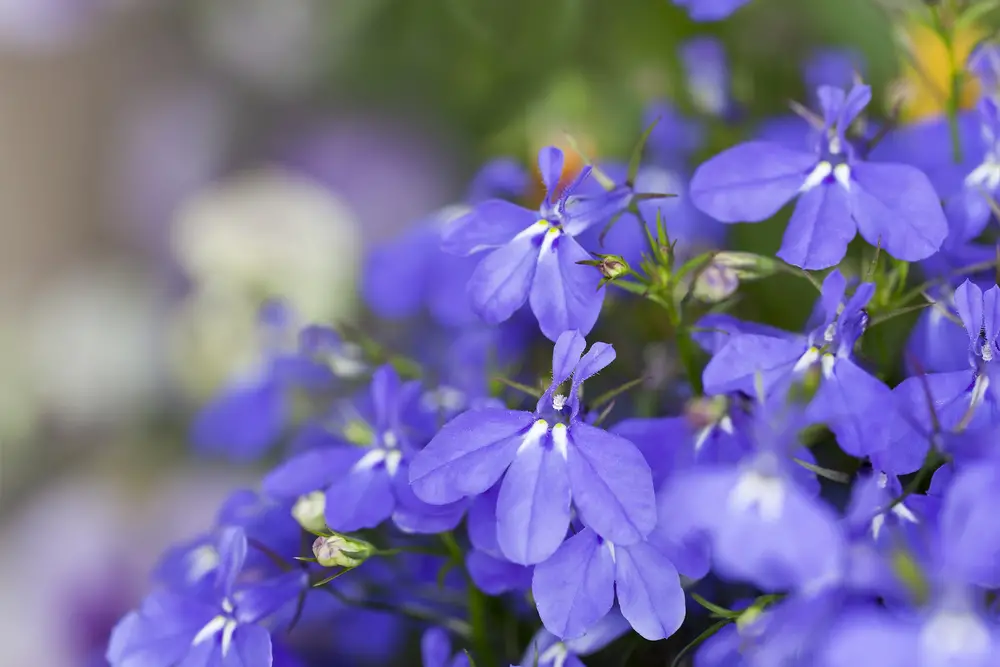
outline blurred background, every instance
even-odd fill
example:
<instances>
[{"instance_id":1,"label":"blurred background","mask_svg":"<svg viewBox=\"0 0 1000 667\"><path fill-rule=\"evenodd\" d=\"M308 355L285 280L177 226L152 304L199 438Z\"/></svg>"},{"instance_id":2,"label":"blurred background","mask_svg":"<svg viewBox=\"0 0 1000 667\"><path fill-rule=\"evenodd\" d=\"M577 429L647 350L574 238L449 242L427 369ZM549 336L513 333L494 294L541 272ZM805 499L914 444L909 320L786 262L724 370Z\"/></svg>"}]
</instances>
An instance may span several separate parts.
<instances>
[{"instance_id":1,"label":"blurred background","mask_svg":"<svg viewBox=\"0 0 1000 667\"><path fill-rule=\"evenodd\" d=\"M192 455L186 441L192 411L252 356L256 306L266 296L281 295L308 321L350 321L364 310L354 292L365 249L392 237L422 216L461 199L478 163L503 154L529 163L542 144L565 144L567 131L596 159L625 158L641 133L648 104L665 98L687 114L701 114L710 132L699 156L731 142L757 120L786 113L789 99L807 100L802 64L823 48L843 48L857 54L883 106L906 75L884 8L872 0L755 0L722 24L697 24L666 0L0 0L0 643L4 665L100 666L108 631L142 593L147 574L163 547L209 526L221 499L234 488L253 484L259 470ZM697 76L707 57L681 48L692 38L706 36L721 39L725 63L720 76ZM736 244L774 251L780 224L738 229ZM926 35L908 35L930 70L947 60ZM910 110L919 116L922 80L910 78Z\"/></svg>"}]
</instances>

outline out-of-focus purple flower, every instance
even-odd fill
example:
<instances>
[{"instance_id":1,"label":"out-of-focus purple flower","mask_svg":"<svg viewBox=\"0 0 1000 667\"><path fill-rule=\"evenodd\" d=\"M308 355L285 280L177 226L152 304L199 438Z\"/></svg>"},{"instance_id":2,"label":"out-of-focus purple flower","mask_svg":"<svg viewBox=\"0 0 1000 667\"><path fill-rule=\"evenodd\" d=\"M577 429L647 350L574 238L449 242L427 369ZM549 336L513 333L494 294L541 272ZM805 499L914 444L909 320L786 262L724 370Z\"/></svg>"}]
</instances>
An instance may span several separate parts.
<instances>
[{"instance_id":1,"label":"out-of-focus purple flower","mask_svg":"<svg viewBox=\"0 0 1000 667\"><path fill-rule=\"evenodd\" d=\"M525 651L519 667L584 667L579 658L599 651L626 633L630 628L628 622L616 608L580 637L563 641L543 628L535 634Z\"/></svg>"},{"instance_id":2,"label":"out-of-focus purple flower","mask_svg":"<svg viewBox=\"0 0 1000 667\"><path fill-rule=\"evenodd\" d=\"M362 230L366 244L393 238L406 223L449 204L460 187L446 142L432 132L420 131L400 121L358 116L347 116L306 126L286 139L279 150L279 162L316 180L344 199L364 224Z\"/></svg>"},{"instance_id":3,"label":"out-of-focus purple flower","mask_svg":"<svg viewBox=\"0 0 1000 667\"><path fill-rule=\"evenodd\" d=\"M980 43L973 49L966 63L966 67L979 81L985 95L994 96L1000 91L1000 44L994 41L987 40Z\"/></svg>"},{"instance_id":4,"label":"out-of-focus purple flower","mask_svg":"<svg viewBox=\"0 0 1000 667\"><path fill-rule=\"evenodd\" d=\"M1000 547L1000 535L995 522L998 470L995 460L967 466L948 482L937 522L920 533L928 547L924 552L915 554L928 599L882 607L867 604L845 609L831 631L818 664L828 667L857 666L957 665L982 667L991 664L1000 644L1000 629L993 614L983 607L981 589L995 587L1000 581L995 555Z\"/></svg>"},{"instance_id":5,"label":"out-of-focus purple flower","mask_svg":"<svg viewBox=\"0 0 1000 667\"><path fill-rule=\"evenodd\" d=\"M434 416L418 410L421 388L418 382L402 382L391 366L384 366L375 371L369 391L360 395L352 405L338 407L330 418L306 426L299 435L301 453L280 465L264 478L263 491L274 498L294 499L318 490L325 492L325 517L328 526L334 530L348 532L377 526L390 517L403 531L434 533L452 529L460 521L465 509L465 503L455 502L439 506L427 505L412 494L408 481L409 466L414 455L427 440ZM331 433L327 427L338 422L343 432L337 435Z\"/></svg>"},{"instance_id":6,"label":"out-of-focus purple flower","mask_svg":"<svg viewBox=\"0 0 1000 667\"><path fill-rule=\"evenodd\" d=\"M232 103L218 90L200 79L157 87L143 93L126 105L122 121L116 125L117 136L113 148L111 168L111 196L123 234L136 240L141 247L164 263L164 270L173 271L169 240L171 224L180 205L222 174L227 163L234 121Z\"/></svg>"},{"instance_id":7,"label":"out-of-focus purple flower","mask_svg":"<svg viewBox=\"0 0 1000 667\"><path fill-rule=\"evenodd\" d=\"M446 631L435 626L425 631L421 639L421 654L423 667L468 667L470 663L467 653L461 651L453 654L451 642Z\"/></svg>"},{"instance_id":8,"label":"out-of-focus purple flower","mask_svg":"<svg viewBox=\"0 0 1000 667\"><path fill-rule=\"evenodd\" d=\"M650 537L651 542L674 544L676 548L711 558L712 568L723 578L748 581L765 590L794 590L816 592L840 581L845 569L846 543L835 514L804 482L792 457L801 459L805 450L797 441L797 432L807 421L779 396L757 407L752 432L754 451L737 464L698 465L669 477L658 495L661 520Z\"/></svg>"},{"instance_id":9,"label":"out-of-focus purple flower","mask_svg":"<svg viewBox=\"0 0 1000 667\"><path fill-rule=\"evenodd\" d=\"M241 528L223 530L218 545L220 565L211 591L201 594L186 594L165 590L153 592L137 610L123 618L113 632L106 656L112 667L168 667L183 662L215 667L232 664L236 655L245 667L264 667L272 663L270 634L260 623L292 601L306 588L307 580L305 572L295 571L264 580L241 581L247 550L247 539Z\"/></svg>"},{"instance_id":10,"label":"out-of-focus purple flower","mask_svg":"<svg viewBox=\"0 0 1000 667\"><path fill-rule=\"evenodd\" d=\"M803 77L807 91L814 91L823 86L830 86L844 89L848 89L856 82L859 76L863 81L865 77L865 63L861 54L853 50L835 49L822 49L813 53L806 62L803 68Z\"/></svg>"},{"instance_id":11,"label":"out-of-focus purple flower","mask_svg":"<svg viewBox=\"0 0 1000 667\"><path fill-rule=\"evenodd\" d=\"M456 205L435 213L418 222L393 241L376 246L368 256L363 274L362 293L366 302L379 317L394 319L412 317L425 307L437 322L447 327L469 326L479 321L472 308L467 286L478 264L477 258L456 256L441 250L442 233L459 218L468 213L467 205ZM492 197L519 198L525 194L529 180L527 172L513 160L498 159L487 163L474 178L470 186L467 201L473 205Z\"/></svg>"},{"instance_id":12,"label":"out-of-focus purple flower","mask_svg":"<svg viewBox=\"0 0 1000 667\"><path fill-rule=\"evenodd\" d=\"M205 452L223 453L231 457L244 460L257 458L276 442L289 423L291 391L297 388L316 390L330 387L338 376L355 376L365 368L355 348L343 342L333 330L320 327L310 327L298 332L289 309L278 301L265 304L260 313L261 354L244 372L231 379L218 395L202 409L192 425L191 437L196 446Z\"/></svg>"},{"instance_id":13,"label":"out-of-focus purple flower","mask_svg":"<svg viewBox=\"0 0 1000 667\"><path fill-rule=\"evenodd\" d=\"M753 141L730 148L699 167L691 182L692 199L698 208L722 222L758 222L770 217L792 199L798 200L777 256L790 263L810 270L836 265L845 255L848 244L858 232L871 244L880 246L896 258L913 261L927 258L939 249L947 236L947 223L936 193L925 175L909 165L865 162L845 136L848 128L870 101L871 92L868 86L857 85L847 92L827 86L819 90L825 121L824 139L814 153L788 149L778 144Z\"/></svg>"},{"instance_id":14,"label":"out-of-focus purple flower","mask_svg":"<svg viewBox=\"0 0 1000 667\"><path fill-rule=\"evenodd\" d=\"M716 21L724 19L741 7L749 2L749 0L674 0L674 3L687 9L692 19L696 21Z\"/></svg>"},{"instance_id":15,"label":"out-of-focus purple flower","mask_svg":"<svg viewBox=\"0 0 1000 667\"><path fill-rule=\"evenodd\" d=\"M722 43L714 38L700 37L688 41L680 46L680 56L686 73L688 89L696 107L701 113L719 117L728 117L734 109L731 91L730 73L725 51Z\"/></svg>"}]
</instances>

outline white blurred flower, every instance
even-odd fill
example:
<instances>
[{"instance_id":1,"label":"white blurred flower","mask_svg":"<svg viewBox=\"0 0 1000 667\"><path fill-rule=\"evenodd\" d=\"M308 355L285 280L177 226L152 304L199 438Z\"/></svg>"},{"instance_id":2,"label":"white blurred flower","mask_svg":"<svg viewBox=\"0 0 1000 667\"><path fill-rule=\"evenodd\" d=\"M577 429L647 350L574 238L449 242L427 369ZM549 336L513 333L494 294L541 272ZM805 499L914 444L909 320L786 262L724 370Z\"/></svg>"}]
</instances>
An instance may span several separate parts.
<instances>
[{"instance_id":1,"label":"white blurred flower","mask_svg":"<svg viewBox=\"0 0 1000 667\"><path fill-rule=\"evenodd\" d=\"M274 167L242 174L205 191L183 206L172 232L176 259L193 283L193 292L180 307L175 325L178 367L187 385L200 393L212 389L239 367L249 364L256 358L257 309L264 298L282 298L303 322L328 323L350 317L356 304L355 286L362 242L353 212L327 189L305 178Z\"/></svg>"}]
</instances>

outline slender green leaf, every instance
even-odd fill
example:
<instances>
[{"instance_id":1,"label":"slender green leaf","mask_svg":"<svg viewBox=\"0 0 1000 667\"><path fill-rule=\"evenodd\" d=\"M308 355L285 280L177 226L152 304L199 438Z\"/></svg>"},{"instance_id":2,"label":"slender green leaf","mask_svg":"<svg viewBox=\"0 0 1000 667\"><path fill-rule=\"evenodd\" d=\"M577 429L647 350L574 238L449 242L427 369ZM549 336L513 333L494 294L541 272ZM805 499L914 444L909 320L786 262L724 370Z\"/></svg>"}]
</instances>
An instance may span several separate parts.
<instances>
[{"instance_id":1,"label":"slender green leaf","mask_svg":"<svg viewBox=\"0 0 1000 667\"><path fill-rule=\"evenodd\" d=\"M739 612L727 609L709 601L697 593L691 593L691 596L698 604L714 614L718 617L728 619L735 619L741 614Z\"/></svg>"},{"instance_id":2,"label":"slender green leaf","mask_svg":"<svg viewBox=\"0 0 1000 667\"><path fill-rule=\"evenodd\" d=\"M634 184L642 159L646 144L653 130L654 130L660 119L658 116L645 130L637 143L634 147L630 157L626 181L626 183L630 188Z\"/></svg>"},{"instance_id":3,"label":"slender green leaf","mask_svg":"<svg viewBox=\"0 0 1000 667\"><path fill-rule=\"evenodd\" d=\"M698 646L711 637L728 624L732 622L730 619L724 619L711 626L688 644L677 654L671 663L671 667L679 667L683 658Z\"/></svg>"},{"instance_id":4,"label":"slender green leaf","mask_svg":"<svg viewBox=\"0 0 1000 667\"><path fill-rule=\"evenodd\" d=\"M843 484L849 484L851 480L850 475L820 466L811 463L794 457L793 461L804 468L820 476L835 482Z\"/></svg>"}]
</instances>

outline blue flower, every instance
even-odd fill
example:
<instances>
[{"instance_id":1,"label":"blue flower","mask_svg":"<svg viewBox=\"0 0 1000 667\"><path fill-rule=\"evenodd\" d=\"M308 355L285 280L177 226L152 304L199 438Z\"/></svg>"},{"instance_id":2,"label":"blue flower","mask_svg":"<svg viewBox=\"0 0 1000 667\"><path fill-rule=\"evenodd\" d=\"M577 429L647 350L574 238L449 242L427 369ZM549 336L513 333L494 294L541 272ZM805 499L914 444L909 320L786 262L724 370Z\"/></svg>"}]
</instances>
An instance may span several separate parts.
<instances>
[{"instance_id":1,"label":"blue flower","mask_svg":"<svg viewBox=\"0 0 1000 667\"><path fill-rule=\"evenodd\" d=\"M826 667L855 666L902 667L916 664L943 667L992 665L1000 645L1000 628L994 614L987 612L982 603L982 590L996 587L1000 582L1000 571L994 558L1000 548L1000 535L995 522L998 471L996 461L975 463L958 472L947 485L936 524L919 533L928 544L923 551L914 553L929 594L926 601L899 602L883 607L867 604L847 609L832 629L821 659L815 663Z\"/></svg>"},{"instance_id":2,"label":"blue flower","mask_svg":"<svg viewBox=\"0 0 1000 667\"><path fill-rule=\"evenodd\" d=\"M178 664L212 667L269 667L272 663L270 633L259 623L281 609L305 590L307 577L299 570L268 579L239 583L247 551L247 541L242 529L234 528L222 532L218 547L220 563L212 590L206 594L180 593L162 589L147 597L140 608L124 617L113 631L106 657L112 667L172 667Z\"/></svg>"},{"instance_id":3,"label":"blue flower","mask_svg":"<svg viewBox=\"0 0 1000 667\"><path fill-rule=\"evenodd\" d=\"M357 348L344 342L332 329L312 325L299 332L294 325L293 316L282 303L272 302L264 305L260 312L260 356L248 367L231 379L218 395L203 408L192 424L191 437L196 447L205 452L220 453L239 460L251 460L261 457L281 436L290 418L290 393L295 389L316 390L332 386L336 377L354 377L366 368Z\"/></svg>"},{"instance_id":4,"label":"blue flower","mask_svg":"<svg viewBox=\"0 0 1000 667\"><path fill-rule=\"evenodd\" d=\"M560 638L571 639L583 635L610 612L616 597L622 614L639 634L650 641L670 637L681 625L685 616L685 601L677 570L665 554L652 543L645 541L622 545L604 539L589 528L585 528L565 541L550 558L535 566L532 584L532 591L540 617L547 630Z\"/></svg>"},{"instance_id":5,"label":"blue flower","mask_svg":"<svg viewBox=\"0 0 1000 667\"><path fill-rule=\"evenodd\" d=\"M977 285L967 280L955 291L954 300L955 308L965 328L967 337L960 349L967 353L968 364L966 370L934 373L908 378L893 391L896 409L888 420L883 435L887 440L884 446L893 454L889 461L892 471L899 473L911 472L918 468L934 437L933 429L934 423L944 432L960 432L954 437L959 440L974 436L960 433L1000 425L1000 344L1000 287L995 285L984 293Z\"/></svg>"},{"instance_id":6,"label":"blue flower","mask_svg":"<svg viewBox=\"0 0 1000 667\"><path fill-rule=\"evenodd\" d=\"M650 540L678 545L696 553L706 547L714 570L720 577L752 583L765 591L784 590L816 591L839 581L843 575L846 546L841 528L833 511L815 496L815 478L811 476L812 485L803 483L802 468L793 462L792 457L801 459L806 451L796 440L798 429L808 421L800 413L779 413L776 406L785 404L768 398L768 403L757 407L752 435L753 451L738 463L704 464L680 471L668 478L658 496L660 520Z\"/></svg>"},{"instance_id":7,"label":"blue flower","mask_svg":"<svg viewBox=\"0 0 1000 667\"><path fill-rule=\"evenodd\" d=\"M841 448L856 457L874 454L874 445L869 432L870 425L892 403L889 387L857 365L853 359L853 349L867 322L865 307L874 294L874 283L862 283L850 298L845 298L846 280L836 269L824 280L820 302L822 321L809 335L754 333L735 333L713 357L705 369L703 377L706 393L721 394L737 391L750 395L757 394L756 383L760 383L765 396L786 388L796 381L804 381L808 372L819 367L819 388L808 409L807 417L816 422L827 424L836 435Z\"/></svg>"},{"instance_id":8,"label":"blue flower","mask_svg":"<svg viewBox=\"0 0 1000 667\"><path fill-rule=\"evenodd\" d=\"M376 370L368 393L359 397L353 406L341 406L341 412L331 417L331 421L340 420L346 436L334 437L323 424L310 424L299 435L304 451L281 464L265 477L262 487L265 493L276 498L297 498L318 490L325 492L325 516L328 527L345 532L375 527L391 517L397 526L407 532L441 532L451 529L461 520L465 504L455 503L441 507L425 505L410 492L407 472L411 459L423 442L434 417L419 409L420 385L415 382L403 383L390 365Z\"/></svg>"},{"instance_id":9,"label":"blue flower","mask_svg":"<svg viewBox=\"0 0 1000 667\"><path fill-rule=\"evenodd\" d=\"M473 309L487 324L496 324L508 319L528 301L542 331L551 341L568 329L589 332L596 322L603 299L603 291L598 290L600 275L589 267L576 264L591 257L573 238L590 227L606 220L627 206L632 194L624 188L592 196L573 196L590 174L588 167L561 193L557 190L565 156L558 148L548 147L539 151L539 167L548 192L539 210L533 211L499 199L488 200L477 205L473 211L453 223L443 234L443 249L454 254L467 255L487 249L492 250L477 266L468 283Z\"/></svg>"},{"instance_id":10,"label":"blue flower","mask_svg":"<svg viewBox=\"0 0 1000 667\"><path fill-rule=\"evenodd\" d=\"M701 112L712 116L729 118L733 116L737 110L731 96L730 74L725 52L722 43L711 37L699 37L688 41L680 46L680 57L685 70L689 92L697 109Z\"/></svg>"},{"instance_id":11,"label":"blue flower","mask_svg":"<svg viewBox=\"0 0 1000 667\"><path fill-rule=\"evenodd\" d=\"M524 653L519 667L584 667L579 658L599 651L626 633L630 626L618 610L613 610L584 634L576 638L563 641L543 628L535 634Z\"/></svg>"},{"instance_id":12,"label":"blue flower","mask_svg":"<svg viewBox=\"0 0 1000 667\"><path fill-rule=\"evenodd\" d=\"M506 557L498 542L497 502L501 485L499 482L486 492L474 498L470 504L466 522L469 540L472 547L466 558L466 565L470 576L477 587L491 595L498 595L508 592L526 592L530 589L532 572L530 567L510 562Z\"/></svg>"},{"instance_id":13,"label":"blue flower","mask_svg":"<svg viewBox=\"0 0 1000 667\"><path fill-rule=\"evenodd\" d=\"M365 302L378 316L388 319L400 319L414 316L425 308L438 323L447 327L467 326L479 321L472 308L466 286L478 263L475 258L457 256L444 252L441 247L441 235L451 222L468 213L468 205L474 205L493 197L522 197L529 186L528 172L511 159L498 159L485 164L472 180L465 204L445 208L415 223L398 238L375 247L367 257L361 289Z\"/></svg>"},{"instance_id":14,"label":"blue flower","mask_svg":"<svg viewBox=\"0 0 1000 667\"><path fill-rule=\"evenodd\" d=\"M924 173L909 165L865 162L845 136L849 126L871 99L870 87L856 84L849 92L826 86L819 90L825 121L824 134L814 152L795 150L768 142L753 141L730 148L699 167L692 180L691 193L695 206L723 223L758 222L767 219L794 198L799 198L777 256L789 263L809 270L835 266L845 255L848 244L858 232L871 244L879 246L896 258L908 261L924 260L940 248L947 234L947 223L936 193Z\"/></svg>"},{"instance_id":15,"label":"blue flower","mask_svg":"<svg viewBox=\"0 0 1000 667\"><path fill-rule=\"evenodd\" d=\"M257 540L272 551L290 560L299 553L301 538L301 526L292 518L291 507L288 503L277 503L248 490L241 490L233 493L224 503L217 516L215 529L186 542L168 549L161 559L154 574L155 581L173 590L210 590L223 562L219 549L219 536L235 527L241 528L249 539ZM245 567L252 568L273 564L264 553L254 550L247 554Z\"/></svg>"},{"instance_id":16,"label":"blue flower","mask_svg":"<svg viewBox=\"0 0 1000 667\"><path fill-rule=\"evenodd\" d=\"M581 421L579 391L584 381L611 363L616 355L612 346L597 342L581 357L587 343L578 331L566 331L556 342L553 355L553 381L532 412L488 407L469 410L447 423L413 461L409 477L417 497L428 503L445 504L486 492L503 477L497 503L497 541L507 560L523 565L539 563L555 553L564 539L574 506L583 522L606 540L623 545L638 543L653 527L657 517L650 468L633 443ZM555 393L558 386L573 377L569 395Z\"/></svg>"},{"instance_id":17,"label":"blue flower","mask_svg":"<svg viewBox=\"0 0 1000 667\"><path fill-rule=\"evenodd\" d=\"M421 639L421 654L423 667L468 667L470 663L468 656L465 652L458 652L453 655L451 642L445 630L435 627L425 631Z\"/></svg>"},{"instance_id":18,"label":"blue flower","mask_svg":"<svg viewBox=\"0 0 1000 667\"><path fill-rule=\"evenodd\" d=\"M674 3L687 9L692 19L696 21L716 21L724 19L741 7L749 2L749 0L674 0Z\"/></svg>"}]
</instances>

